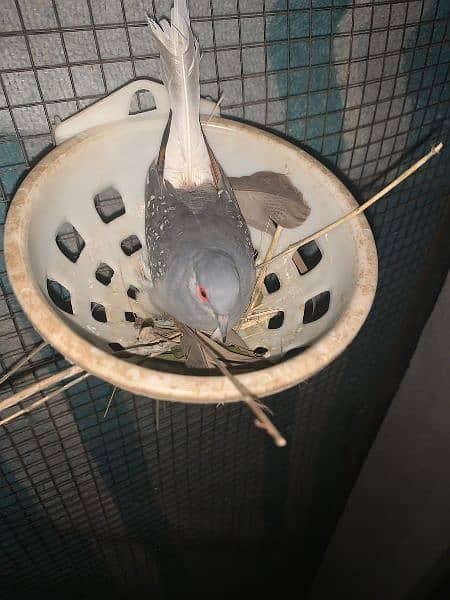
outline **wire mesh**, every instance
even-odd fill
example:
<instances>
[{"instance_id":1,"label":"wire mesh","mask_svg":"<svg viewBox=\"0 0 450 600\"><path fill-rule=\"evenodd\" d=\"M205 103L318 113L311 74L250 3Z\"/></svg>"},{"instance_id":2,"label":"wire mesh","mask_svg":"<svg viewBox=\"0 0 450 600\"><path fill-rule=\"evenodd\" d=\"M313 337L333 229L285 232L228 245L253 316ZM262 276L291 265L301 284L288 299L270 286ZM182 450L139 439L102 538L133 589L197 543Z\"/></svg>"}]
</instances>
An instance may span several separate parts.
<instances>
[{"instance_id":1,"label":"wire mesh","mask_svg":"<svg viewBox=\"0 0 450 600\"><path fill-rule=\"evenodd\" d=\"M222 408L161 405L157 432L155 403L123 392L114 398L106 419L102 418L112 387L92 377L31 414L13 421L0 432L1 587L13 597L33 591L62 591L82 599L98 589L119 597L151 591L169 596L192 586L204 592L220 578L222 594L252 582L253 589L287 585L295 578L298 591L307 589L348 492L412 352L419 331L437 293L448 264L447 174L448 151L368 211L379 251L380 277L376 300L368 322L347 352L313 379L268 401L275 410L275 423L288 437L288 449L276 450L253 426L251 416L239 405ZM190 0L190 14L202 49L201 70L202 94L216 98L223 94L222 113L274 129L317 154L350 185L360 201L379 189L438 141L447 141L449 110L449 3L445 0L376 1L342 0ZM159 78L157 54L147 29L145 13L169 15L170 0L2 0L0 16L0 199L2 224L14 191L30 167L54 145L54 118L64 119L137 76ZM11 366L39 341L11 291L2 256L0 268L0 358L2 370ZM2 398L67 365L62 357L49 348L0 388ZM139 93L133 111L151 108L147 98ZM295 538L296 555L283 552ZM261 574L261 564L271 564L271 570Z\"/></svg>"}]
</instances>

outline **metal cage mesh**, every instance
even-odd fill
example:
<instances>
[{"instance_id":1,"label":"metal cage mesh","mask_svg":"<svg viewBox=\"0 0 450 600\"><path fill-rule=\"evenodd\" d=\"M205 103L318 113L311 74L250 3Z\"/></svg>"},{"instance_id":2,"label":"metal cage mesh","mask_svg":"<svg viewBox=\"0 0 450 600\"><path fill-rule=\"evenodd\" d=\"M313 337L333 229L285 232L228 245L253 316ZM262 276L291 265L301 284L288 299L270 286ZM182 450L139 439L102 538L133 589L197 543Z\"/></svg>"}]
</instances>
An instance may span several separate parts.
<instances>
[{"instance_id":1,"label":"metal cage mesh","mask_svg":"<svg viewBox=\"0 0 450 600\"><path fill-rule=\"evenodd\" d=\"M369 211L380 258L379 288L369 320L347 352L312 380L269 400L277 425L288 437L288 449L278 450L253 427L251 415L240 405L215 408L162 404L158 432L154 402L122 392L116 398L106 419L102 416L112 387L92 377L41 408L10 423L0 431L0 574L0 586L14 598L38 591L91 598L97 589L119 598L153 592L170 596L191 589L206 593L219 584L219 595L238 589L288 585L294 578L299 593L307 589L356 474L406 366L448 266L448 150ZM446 140L449 112L449 3L445 0L376 1L348 0L190 0L190 14L202 48L201 75L203 96L223 96L222 113L275 129L320 156L364 200L428 150L432 143ZM146 26L145 12L168 15L171 0L0 0L0 189L1 223L18 182L54 142L52 128L56 116L63 119L138 76L159 78L157 56ZM11 291L1 256L0 349L2 369L7 369L39 341ZM67 364L62 357L49 348L0 389L3 398ZM138 97L135 110L147 108L145 96ZM295 540L295 553L287 551Z\"/></svg>"}]
</instances>

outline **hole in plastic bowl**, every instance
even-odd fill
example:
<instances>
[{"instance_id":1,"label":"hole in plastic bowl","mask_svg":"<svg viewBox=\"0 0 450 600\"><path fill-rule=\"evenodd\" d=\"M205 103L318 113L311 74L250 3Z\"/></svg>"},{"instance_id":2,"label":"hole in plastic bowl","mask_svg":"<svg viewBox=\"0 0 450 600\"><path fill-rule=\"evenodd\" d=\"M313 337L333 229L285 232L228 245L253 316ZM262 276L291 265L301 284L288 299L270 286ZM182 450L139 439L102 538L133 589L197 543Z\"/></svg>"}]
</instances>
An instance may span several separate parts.
<instances>
[{"instance_id":1,"label":"hole in plastic bowl","mask_svg":"<svg viewBox=\"0 0 450 600\"><path fill-rule=\"evenodd\" d=\"M109 343L109 345L112 351L114 352L119 352L124 350L124 348L120 343L114 342Z\"/></svg>"},{"instance_id":2,"label":"hole in plastic bowl","mask_svg":"<svg viewBox=\"0 0 450 600\"><path fill-rule=\"evenodd\" d=\"M330 302L330 292L326 291L319 294L308 300L305 305L303 320L303 324L311 323L319 319L326 314L329 308Z\"/></svg>"},{"instance_id":3,"label":"hole in plastic bowl","mask_svg":"<svg viewBox=\"0 0 450 600\"><path fill-rule=\"evenodd\" d=\"M107 321L106 309L105 308L102 304L95 302L91 302L91 310L92 316L96 321L106 323Z\"/></svg>"},{"instance_id":4,"label":"hole in plastic bowl","mask_svg":"<svg viewBox=\"0 0 450 600\"><path fill-rule=\"evenodd\" d=\"M69 314L73 314L73 310L71 300L71 296L70 291L57 281L53 280L47 279L47 289L49 296L55 305L59 308L65 312Z\"/></svg>"},{"instance_id":5,"label":"hole in plastic bowl","mask_svg":"<svg viewBox=\"0 0 450 600\"><path fill-rule=\"evenodd\" d=\"M268 352L268 349L264 347L256 347L253 351L255 355L262 356Z\"/></svg>"},{"instance_id":6,"label":"hole in plastic bowl","mask_svg":"<svg viewBox=\"0 0 450 600\"><path fill-rule=\"evenodd\" d=\"M282 311L278 311L275 315L271 317L268 323L268 329L277 329L281 327L284 321L284 312Z\"/></svg>"},{"instance_id":7,"label":"hole in plastic bowl","mask_svg":"<svg viewBox=\"0 0 450 600\"><path fill-rule=\"evenodd\" d=\"M57 245L60 250L71 262L76 263L86 244L84 240L76 229L72 224L66 222L58 229L55 240Z\"/></svg>"},{"instance_id":8,"label":"hole in plastic bowl","mask_svg":"<svg viewBox=\"0 0 450 600\"><path fill-rule=\"evenodd\" d=\"M114 187L110 187L97 194L94 198L94 204L98 214L104 223L107 224L119 217L125 214L125 207L120 193Z\"/></svg>"},{"instance_id":9,"label":"hole in plastic bowl","mask_svg":"<svg viewBox=\"0 0 450 600\"><path fill-rule=\"evenodd\" d=\"M127 292L127 296L132 299L135 300L137 299L137 296L139 292L139 289L132 285L131 284L128 288Z\"/></svg>"},{"instance_id":10,"label":"hole in plastic bowl","mask_svg":"<svg viewBox=\"0 0 450 600\"><path fill-rule=\"evenodd\" d=\"M141 242L137 236L133 234L122 240L121 245L122 251L128 256L130 256L142 248Z\"/></svg>"},{"instance_id":11,"label":"hole in plastic bowl","mask_svg":"<svg viewBox=\"0 0 450 600\"><path fill-rule=\"evenodd\" d=\"M315 241L313 241L297 249L297 251L293 253L292 259L300 275L303 275L312 270L319 263L322 258L322 254L318 246Z\"/></svg>"},{"instance_id":12,"label":"hole in plastic bowl","mask_svg":"<svg viewBox=\"0 0 450 600\"><path fill-rule=\"evenodd\" d=\"M95 272L95 276L98 281L107 287L111 282L112 278L114 274L114 270L110 266L105 263L100 263Z\"/></svg>"},{"instance_id":13,"label":"hole in plastic bowl","mask_svg":"<svg viewBox=\"0 0 450 600\"><path fill-rule=\"evenodd\" d=\"M281 286L278 276L274 273L269 273L264 279L264 284L268 293L270 294L275 292L279 290Z\"/></svg>"}]
</instances>

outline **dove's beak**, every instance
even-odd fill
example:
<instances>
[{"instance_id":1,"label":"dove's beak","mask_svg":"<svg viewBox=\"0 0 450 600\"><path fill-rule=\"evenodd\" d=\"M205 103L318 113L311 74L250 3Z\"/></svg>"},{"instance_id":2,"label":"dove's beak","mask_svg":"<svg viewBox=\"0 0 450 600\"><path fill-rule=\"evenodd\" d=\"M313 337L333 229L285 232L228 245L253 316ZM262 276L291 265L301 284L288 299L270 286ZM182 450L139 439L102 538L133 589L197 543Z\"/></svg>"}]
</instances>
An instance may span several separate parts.
<instances>
[{"instance_id":1,"label":"dove's beak","mask_svg":"<svg viewBox=\"0 0 450 600\"><path fill-rule=\"evenodd\" d=\"M228 331L229 320L229 316L227 315L217 315L217 320L219 327L220 334L222 339L222 342L225 343Z\"/></svg>"}]
</instances>

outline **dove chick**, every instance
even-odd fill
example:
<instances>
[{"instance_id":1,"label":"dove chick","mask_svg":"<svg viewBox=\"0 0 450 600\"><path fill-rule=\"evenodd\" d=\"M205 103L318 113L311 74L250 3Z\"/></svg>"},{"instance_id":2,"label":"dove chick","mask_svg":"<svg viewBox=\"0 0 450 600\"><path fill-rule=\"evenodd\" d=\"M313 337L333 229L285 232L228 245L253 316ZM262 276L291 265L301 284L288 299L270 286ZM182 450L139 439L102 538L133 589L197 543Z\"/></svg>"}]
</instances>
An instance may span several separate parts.
<instances>
[{"instance_id":1,"label":"dove chick","mask_svg":"<svg viewBox=\"0 0 450 600\"><path fill-rule=\"evenodd\" d=\"M224 340L230 327L240 319L250 299L255 280L255 271L251 238L230 183L214 156L204 137L199 118L200 91L199 80L199 49L191 29L185 0L176 0L171 15L171 25L165 21L159 24L149 18L149 24L160 49L161 76L168 91L171 113L164 132L158 157L150 167L147 179L145 198L146 271L149 278L149 292L153 304L162 312L193 328L215 333Z\"/></svg>"}]
</instances>

